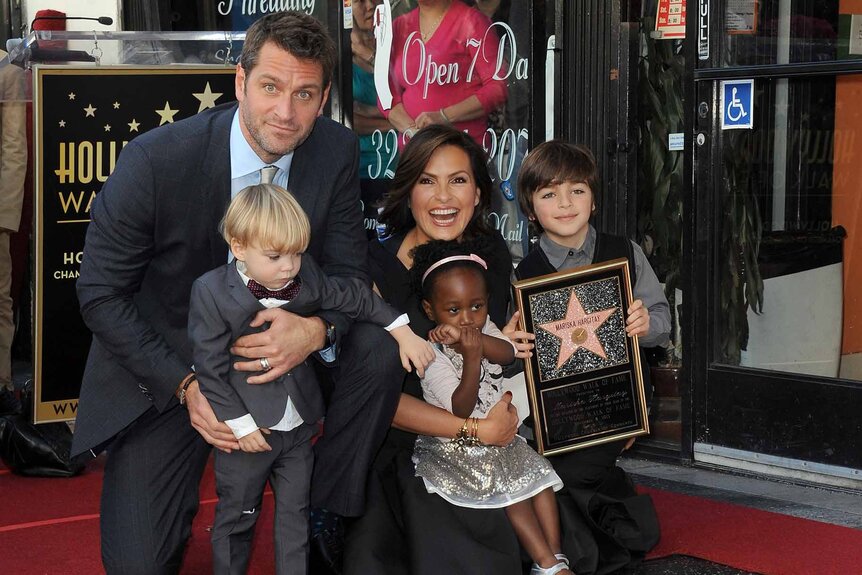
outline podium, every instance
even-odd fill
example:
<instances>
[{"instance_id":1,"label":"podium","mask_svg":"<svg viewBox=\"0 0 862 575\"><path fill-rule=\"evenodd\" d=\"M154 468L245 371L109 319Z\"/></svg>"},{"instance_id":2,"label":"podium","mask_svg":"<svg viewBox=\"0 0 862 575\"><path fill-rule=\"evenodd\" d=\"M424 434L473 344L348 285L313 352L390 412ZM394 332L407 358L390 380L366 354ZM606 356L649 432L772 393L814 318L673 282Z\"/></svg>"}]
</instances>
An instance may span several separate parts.
<instances>
[{"instance_id":1,"label":"podium","mask_svg":"<svg viewBox=\"0 0 862 575\"><path fill-rule=\"evenodd\" d=\"M12 47L0 64L0 78L9 78L12 88L1 92L14 95L3 100L5 133L6 107L32 110L32 120L17 138L17 155L30 153L32 172L32 207L31 278L34 394L32 408L34 423L69 421L75 418L82 376L92 336L81 318L75 290L89 218L89 206L112 171L123 146L145 131L186 118L206 109L235 100L234 67L245 32L105 32L35 31Z\"/></svg>"}]
</instances>

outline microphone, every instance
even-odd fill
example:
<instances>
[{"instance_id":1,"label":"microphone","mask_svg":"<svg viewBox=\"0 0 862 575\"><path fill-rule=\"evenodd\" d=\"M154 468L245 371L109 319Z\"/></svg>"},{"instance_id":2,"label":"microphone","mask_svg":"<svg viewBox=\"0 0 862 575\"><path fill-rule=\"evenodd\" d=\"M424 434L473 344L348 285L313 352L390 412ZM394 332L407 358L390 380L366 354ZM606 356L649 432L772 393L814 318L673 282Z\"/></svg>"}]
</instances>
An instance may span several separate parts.
<instances>
[{"instance_id":1,"label":"microphone","mask_svg":"<svg viewBox=\"0 0 862 575\"><path fill-rule=\"evenodd\" d=\"M92 20L104 25L113 25L113 19L107 16L93 17L56 16L37 16L32 20L30 28L33 29L33 25L36 21L45 20Z\"/></svg>"}]
</instances>

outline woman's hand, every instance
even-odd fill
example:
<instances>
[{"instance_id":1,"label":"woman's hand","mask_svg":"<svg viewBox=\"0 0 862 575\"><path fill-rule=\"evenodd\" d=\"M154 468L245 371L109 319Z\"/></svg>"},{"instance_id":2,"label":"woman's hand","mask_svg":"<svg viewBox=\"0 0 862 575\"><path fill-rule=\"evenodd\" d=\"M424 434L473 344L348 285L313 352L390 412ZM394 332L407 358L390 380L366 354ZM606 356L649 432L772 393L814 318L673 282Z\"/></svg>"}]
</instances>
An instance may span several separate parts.
<instances>
[{"instance_id":1,"label":"woman's hand","mask_svg":"<svg viewBox=\"0 0 862 575\"><path fill-rule=\"evenodd\" d=\"M417 128L421 129L427 126L435 124L445 125L450 123L443 115L442 111L427 111L421 113L416 117L415 122Z\"/></svg>"},{"instance_id":2,"label":"woman's hand","mask_svg":"<svg viewBox=\"0 0 862 575\"><path fill-rule=\"evenodd\" d=\"M535 346L531 342L535 340L535 335L519 329L519 324L521 316L520 311L516 311L510 320L501 331L508 338L512 341L516 349L515 358L527 358L532 357L532 350Z\"/></svg>"},{"instance_id":3,"label":"woman's hand","mask_svg":"<svg viewBox=\"0 0 862 575\"><path fill-rule=\"evenodd\" d=\"M505 392L498 403L489 410L486 418L479 421L478 436L482 443L488 445L494 445L503 447L509 445L515 437L519 422L517 410L511 403L512 397L511 392Z\"/></svg>"},{"instance_id":4,"label":"woman's hand","mask_svg":"<svg viewBox=\"0 0 862 575\"><path fill-rule=\"evenodd\" d=\"M629 308L628 317L626 323L626 331L628 336L637 336L642 337L648 335L650 326L649 321L649 310L643 306L643 302L639 299L636 299Z\"/></svg>"},{"instance_id":5,"label":"woman's hand","mask_svg":"<svg viewBox=\"0 0 862 575\"><path fill-rule=\"evenodd\" d=\"M417 125L415 121L405 110L403 104L399 103L390 110L388 116L388 120L395 129L403 134L410 133L410 136L417 129Z\"/></svg>"}]
</instances>

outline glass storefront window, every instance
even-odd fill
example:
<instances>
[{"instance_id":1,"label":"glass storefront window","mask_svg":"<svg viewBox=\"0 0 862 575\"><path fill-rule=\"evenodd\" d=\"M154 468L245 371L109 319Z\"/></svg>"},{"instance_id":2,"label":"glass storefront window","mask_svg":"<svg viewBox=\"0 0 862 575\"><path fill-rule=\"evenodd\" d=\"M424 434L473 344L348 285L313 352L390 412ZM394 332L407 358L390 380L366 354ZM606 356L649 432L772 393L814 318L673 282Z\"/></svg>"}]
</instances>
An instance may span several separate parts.
<instances>
[{"instance_id":1,"label":"glass storefront window","mask_svg":"<svg viewBox=\"0 0 862 575\"><path fill-rule=\"evenodd\" d=\"M526 223L518 207L516 185L518 170L529 143L530 12L532 3L501 0L468 1L454 0L446 7L445 3L387 2L380 0L353 1L354 28L351 32L353 55L354 128L360 136L362 155L360 172L367 231L374 233L376 211L375 204L387 188L386 180L392 178L397 165L398 153L416 130L430 123L450 123L467 133L487 151L494 187L492 223L508 242L516 263L528 247ZM375 20L381 40L373 42ZM375 67L388 66L375 75Z\"/></svg>"},{"instance_id":2,"label":"glass storefront window","mask_svg":"<svg viewBox=\"0 0 862 575\"><path fill-rule=\"evenodd\" d=\"M862 209L857 182L862 156L862 112L857 105L862 95L862 75L755 81L754 129L721 131L722 168L720 174L720 242L716 249L719 283L715 303L718 317L715 359L720 363L774 370L862 380L862 304L856 287L862 276Z\"/></svg>"},{"instance_id":3,"label":"glass storefront window","mask_svg":"<svg viewBox=\"0 0 862 575\"><path fill-rule=\"evenodd\" d=\"M848 58L862 58L862 43L857 37L862 15L839 14L839 1L826 2L819 0L726 0L722 17L725 48L721 56L721 65L727 67L749 65L762 65L817 62Z\"/></svg>"}]
</instances>

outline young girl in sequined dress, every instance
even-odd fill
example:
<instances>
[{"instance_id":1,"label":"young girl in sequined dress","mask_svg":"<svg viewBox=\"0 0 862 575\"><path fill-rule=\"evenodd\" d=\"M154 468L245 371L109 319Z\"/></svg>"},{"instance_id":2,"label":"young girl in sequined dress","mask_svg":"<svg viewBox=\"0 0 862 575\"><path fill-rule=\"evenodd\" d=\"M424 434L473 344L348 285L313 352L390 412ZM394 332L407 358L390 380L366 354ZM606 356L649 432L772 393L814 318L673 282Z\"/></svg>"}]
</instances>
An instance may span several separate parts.
<instances>
[{"instance_id":1,"label":"young girl in sequined dress","mask_svg":"<svg viewBox=\"0 0 862 575\"><path fill-rule=\"evenodd\" d=\"M548 461L533 450L519 437L506 447L484 446L477 439L478 428L488 410L500 400L504 392L501 365L512 363L514 356L514 347L488 317L487 305L488 295L485 261L464 242L432 241L415 249L412 272L417 289L422 293L422 308L436 326L428 335L436 350L436 357L421 380L425 400L466 419L456 439L421 436L417 438L413 457L417 476L422 478L429 493L436 493L453 505L481 509L504 508L518 538L534 562L531 575L571 574L566 557L561 554L559 519L554 492L562 487L562 483Z\"/></svg>"}]
</instances>

